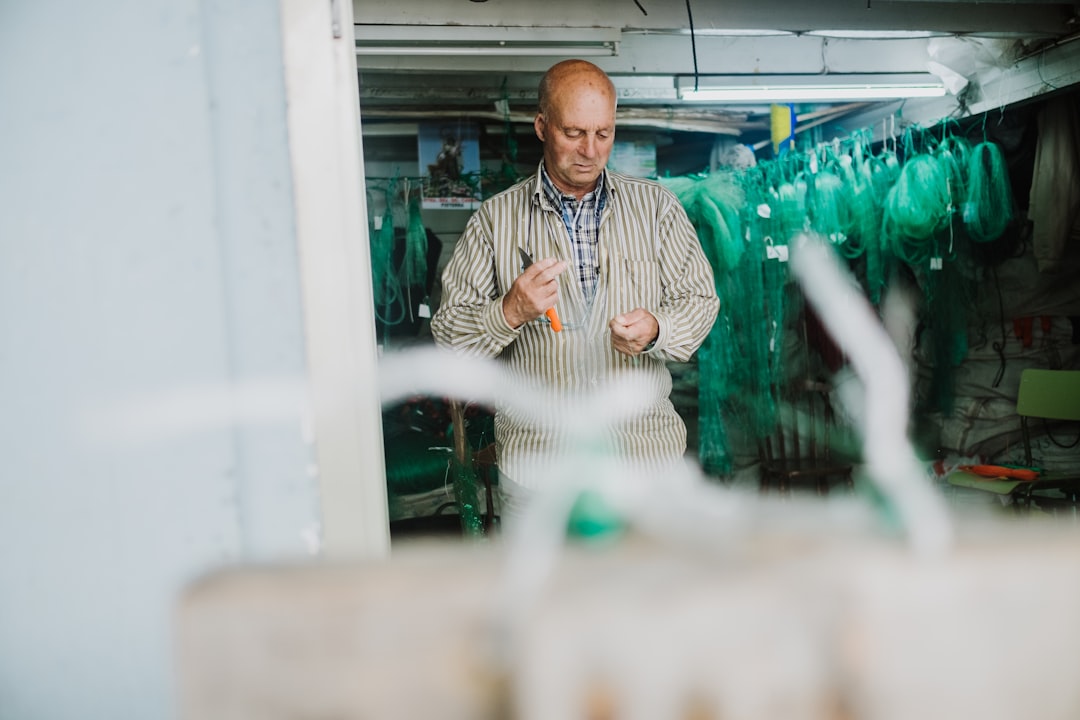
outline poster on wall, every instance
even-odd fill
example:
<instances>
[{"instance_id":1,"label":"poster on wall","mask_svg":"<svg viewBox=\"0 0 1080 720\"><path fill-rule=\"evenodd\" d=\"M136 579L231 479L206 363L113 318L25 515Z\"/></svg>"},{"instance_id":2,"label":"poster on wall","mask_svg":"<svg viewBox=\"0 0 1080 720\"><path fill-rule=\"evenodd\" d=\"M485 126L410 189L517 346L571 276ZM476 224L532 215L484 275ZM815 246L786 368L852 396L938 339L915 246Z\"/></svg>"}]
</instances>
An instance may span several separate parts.
<instances>
[{"instance_id":1,"label":"poster on wall","mask_svg":"<svg viewBox=\"0 0 1080 720\"><path fill-rule=\"evenodd\" d=\"M477 127L471 123L422 123L419 127L419 175L424 178L422 208L427 209L477 209L480 204L480 162Z\"/></svg>"}]
</instances>

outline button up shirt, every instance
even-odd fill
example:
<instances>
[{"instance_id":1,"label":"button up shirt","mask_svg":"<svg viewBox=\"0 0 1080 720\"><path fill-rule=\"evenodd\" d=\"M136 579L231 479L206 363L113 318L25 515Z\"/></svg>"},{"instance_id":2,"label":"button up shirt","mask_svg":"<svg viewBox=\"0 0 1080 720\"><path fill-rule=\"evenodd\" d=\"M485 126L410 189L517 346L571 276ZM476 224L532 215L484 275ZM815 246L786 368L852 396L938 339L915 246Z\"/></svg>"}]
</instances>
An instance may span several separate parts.
<instances>
[{"instance_id":1,"label":"button up shirt","mask_svg":"<svg viewBox=\"0 0 1080 720\"><path fill-rule=\"evenodd\" d=\"M687 361L706 338L719 308L712 273L693 228L674 194L656 182L607 171L597 204L601 208L596 233L596 282L591 303L579 277L568 271L559 276L558 311L565 330L555 334L544 314L516 329L506 322L501 300L523 269L518 249L523 248L537 260L554 256L575 267L577 262L562 210L543 190L542 166L536 174L487 200L470 219L443 274L442 302L430 325L438 345L503 362L514 382L553 397L554 416L539 418L511 408L497 408L495 422L496 447L500 471L527 487L538 489L553 466L551 460L579 450L580 432L601 433L598 423L588 423L590 398L596 398L596 418L612 408L604 389L632 380L640 410L603 426L604 446L639 469L662 468L682 459L686 443L686 428L670 402L671 380L665 361ZM656 316L660 331L650 351L629 357L613 349L608 324L613 317L640 307Z\"/></svg>"}]
</instances>

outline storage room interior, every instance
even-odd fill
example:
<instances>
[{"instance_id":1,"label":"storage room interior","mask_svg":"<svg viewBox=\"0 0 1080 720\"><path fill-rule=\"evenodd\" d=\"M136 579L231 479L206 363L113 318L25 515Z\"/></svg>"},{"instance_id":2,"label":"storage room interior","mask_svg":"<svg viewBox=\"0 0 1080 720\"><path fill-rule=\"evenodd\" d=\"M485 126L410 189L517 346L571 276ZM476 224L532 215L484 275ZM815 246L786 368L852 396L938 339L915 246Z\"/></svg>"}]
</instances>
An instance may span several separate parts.
<instances>
[{"instance_id":1,"label":"storage room interior","mask_svg":"<svg viewBox=\"0 0 1080 720\"><path fill-rule=\"evenodd\" d=\"M948 482L949 469L974 464L1024 464L1024 451L1014 407L1022 369L1076 369L1077 258L1069 240L1048 251L1046 232L1061 235L1073 202L1049 200L1032 181L1048 170L1051 136L1038 125L1060 110L1063 123L1076 106L1071 52L1046 33L1061 17L1029 3L939 4L877 4L857 14L839 2L798 13L747 3L718 8L652 7L616 2L599 6L552 38L537 10L499 8L497 28L422 6L374 13L356 26L369 225L373 238L394 223L398 254L372 258L392 269L377 278L375 304L382 353L432 342L425 317L439 307L441 271L477 202L535 171L541 149L532 127L537 81L562 43L609 72L618 91L618 135L610 166L670 183L724 177L739 190L714 197L738 218L731 226L708 231L708 238L753 232L779 246L790 240L751 218L785 184L819 199L804 215L812 227L853 236L835 244L877 308L890 282L918 295L910 332L915 444L950 498L960 503L1012 503ZM816 379L825 380L845 363L817 352L800 353L799 311L787 310L785 350L755 366L750 358L772 318L749 313L763 298L721 277L723 342L739 349L720 358L700 352L691 364L672 363L674 399L690 430L689 451L718 482L761 486L762 439L774 431L776 388L792 381L791 359L818 363ZM440 481L454 426L447 407L424 397L421 404L394 405L384 417L384 439L395 530L459 527ZM905 162L921 155L966 168L982 165L969 201L966 177L959 177L937 215L954 218L906 244L882 227L884 206ZM947 88L943 97L859 97L783 103L759 92L734 102L685 100L681 88L767 86L808 80L823 84L923 82ZM867 176L883 163L896 162L889 179L879 176L870 231L853 231L858 181L849 174L837 206L813 179L809 157L818 163L861 165ZM448 136L474 154L458 162L463 200L447 202L425 183ZM403 277L408 233L428 255L423 279ZM492 441L486 408L469 407L474 452ZM1059 447L1053 432L1040 440L1048 464L1075 466L1073 447ZM895 222L928 198L912 197L916 167L897 188L914 205L903 209L895 198L889 216ZM756 247L733 273L762 272L769 278L767 249ZM724 376L755 377L764 385L722 387ZM701 448L699 399L708 393L705 447ZM1051 215L1040 223L1030 210L1032 196ZM496 7L474 2L467 10L483 16ZM423 446L433 432L448 439L439 447ZM776 113L782 113L782 136L773 137ZM947 257L933 272L929 255ZM440 522L429 517L439 509L451 513ZM762 186L762 193L748 198L745 188ZM977 205L984 209L981 221L969 217ZM764 415L747 434L748 417Z\"/></svg>"},{"instance_id":2,"label":"storage room interior","mask_svg":"<svg viewBox=\"0 0 1080 720\"><path fill-rule=\"evenodd\" d=\"M0 9L0 190L0 378L6 455L0 506L0 719L462 718L1074 718L1079 714L1080 618L1080 6L1039 0L791 0L398 1L104 0ZM610 170L655 181L675 194L698 234L721 304L715 325L689 363L669 362L673 404L687 427L686 463L668 476L636 472L595 448L624 398L597 392L560 420L580 442L550 464L552 491L512 532L500 528L494 412L527 399L495 363L438 351L429 325L442 300L441 274L479 204L536 172L544 150L533 129L539 79L554 62L584 58L610 75L618 100Z\"/></svg>"}]
</instances>

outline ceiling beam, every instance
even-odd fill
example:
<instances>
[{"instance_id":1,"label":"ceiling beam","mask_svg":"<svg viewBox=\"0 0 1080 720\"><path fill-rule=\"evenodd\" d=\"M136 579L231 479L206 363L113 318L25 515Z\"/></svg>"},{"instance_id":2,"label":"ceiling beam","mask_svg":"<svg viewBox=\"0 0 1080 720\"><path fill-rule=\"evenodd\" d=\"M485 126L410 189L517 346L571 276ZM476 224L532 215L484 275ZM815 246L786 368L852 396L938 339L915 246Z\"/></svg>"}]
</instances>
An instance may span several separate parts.
<instances>
[{"instance_id":1,"label":"ceiling beam","mask_svg":"<svg viewBox=\"0 0 1080 720\"><path fill-rule=\"evenodd\" d=\"M722 3L700 1L691 4L696 30L771 29L799 32L824 29L844 30L920 30L962 34L977 33L1013 33L1031 36L1061 36L1071 31L1076 13L1072 3L896 0L816 0L812 2L792 2L788 0L726 0ZM353 0L356 23L372 25L410 25L540 27L556 25L567 28L614 28L624 30L668 30L689 28L685 4L661 0L637 0L645 14L631 0L547 0L541 3L523 3L512 0L491 0L487 2L449 2L442 0Z\"/></svg>"},{"instance_id":2,"label":"ceiling beam","mask_svg":"<svg viewBox=\"0 0 1080 720\"><path fill-rule=\"evenodd\" d=\"M783 74L795 71L802 73L885 73L926 72L928 38L878 39L847 39L789 35L758 37L713 35L696 38L692 45L690 35L625 33L616 35L617 55L588 58L612 76L689 74L693 72L695 47L699 72L703 74ZM542 74L557 59L548 55L495 57L488 55L441 57L436 55L411 53L407 45L378 55L366 53L357 57L360 71L407 71L431 73L529 73ZM454 28L463 44L472 36L469 28ZM357 27L356 34L366 40L371 37L371 28ZM537 32L536 38L551 36Z\"/></svg>"}]
</instances>

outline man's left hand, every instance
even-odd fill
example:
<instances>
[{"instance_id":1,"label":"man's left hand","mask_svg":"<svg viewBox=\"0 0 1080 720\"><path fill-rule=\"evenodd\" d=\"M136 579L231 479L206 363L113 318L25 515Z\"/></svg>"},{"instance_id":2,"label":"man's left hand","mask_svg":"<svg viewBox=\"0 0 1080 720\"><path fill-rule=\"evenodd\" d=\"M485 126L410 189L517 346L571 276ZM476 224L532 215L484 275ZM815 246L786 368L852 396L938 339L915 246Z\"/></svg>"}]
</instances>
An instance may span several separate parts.
<instances>
[{"instance_id":1,"label":"man's left hand","mask_svg":"<svg viewBox=\"0 0 1080 720\"><path fill-rule=\"evenodd\" d=\"M658 322L652 314L643 308L637 308L627 313L619 315L612 319L609 324L613 346L617 351L630 356L638 355L652 342L656 340L659 330Z\"/></svg>"}]
</instances>

